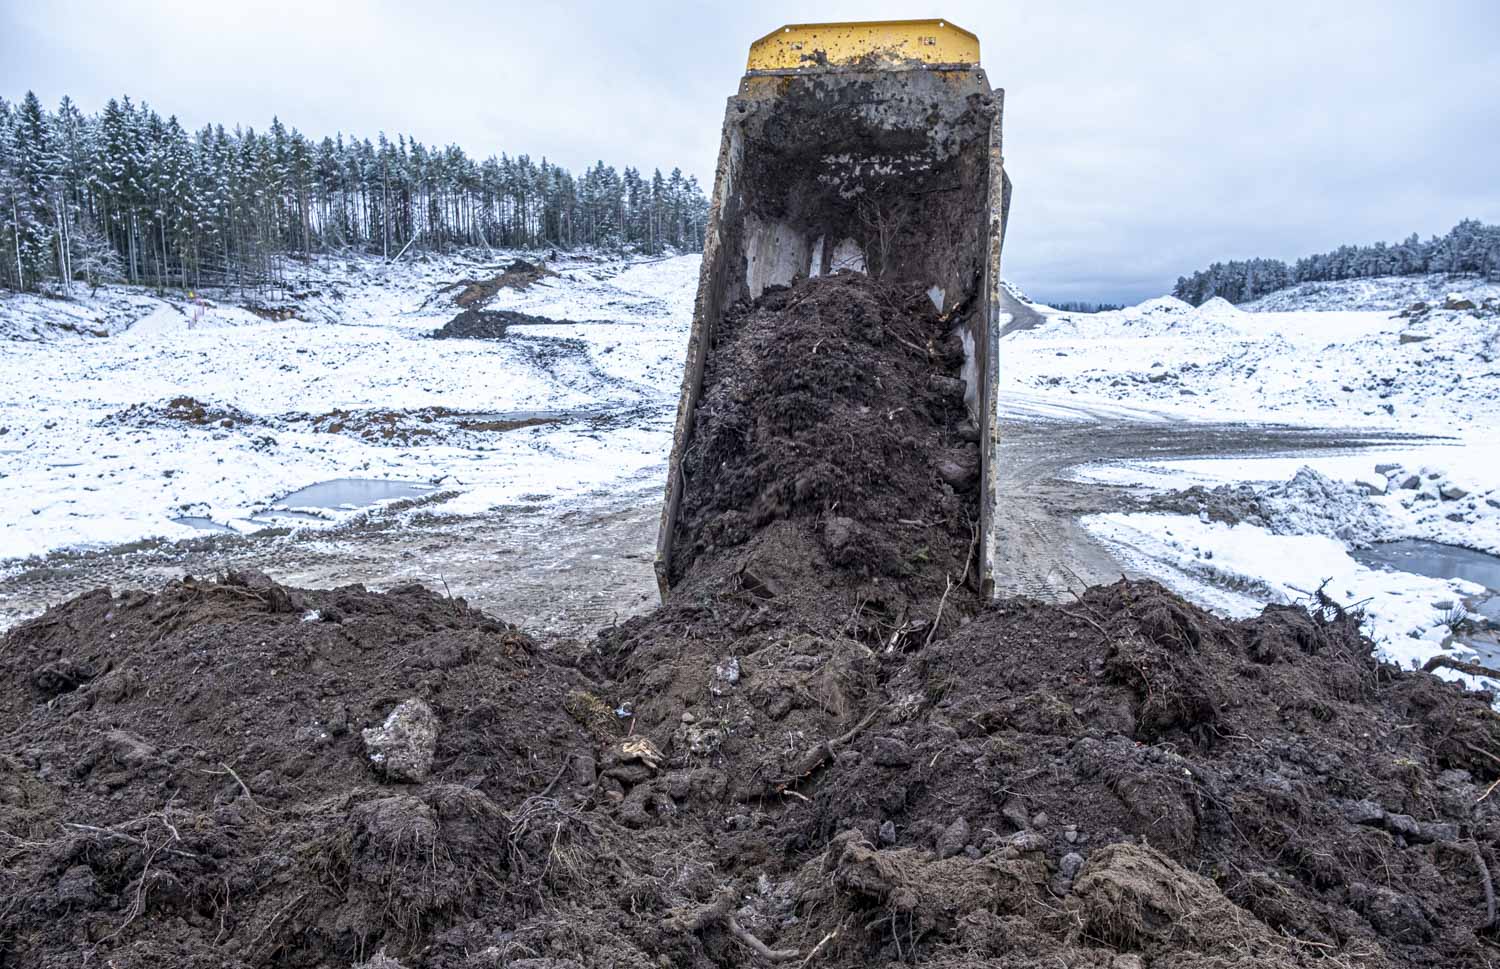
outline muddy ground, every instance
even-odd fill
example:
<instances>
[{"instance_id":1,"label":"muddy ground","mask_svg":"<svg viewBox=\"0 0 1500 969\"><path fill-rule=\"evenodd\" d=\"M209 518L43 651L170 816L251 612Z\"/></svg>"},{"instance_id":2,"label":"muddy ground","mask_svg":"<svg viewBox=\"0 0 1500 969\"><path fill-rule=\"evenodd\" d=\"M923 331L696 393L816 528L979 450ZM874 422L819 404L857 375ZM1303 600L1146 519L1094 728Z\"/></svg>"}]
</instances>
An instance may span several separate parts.
<instances>
[{"instance_id":1,"label":"muddy ground","mask_svg":"<svg viewBox=\"0 0 1500 969\"><path fill-rule=\"evenodd\" d=\"M899 294L815 280L732 318L725 350L801 353L787 317L802 306L831 321L827 355L802 370L826 379L854 358L904 395L910 414L859 423L868 377L812 381L757 398L711 367L698 420L707 443L684 501L684 539L693 544L668 604L580 638L535 635L436 589L296 589L249 570L142 591L92 591L8 632L0 654L0 880L0 965L380 967L791 966L1195 967L1491 965L1499 954L1492 875L1500 826L1500 725L1486 695L1378 664L1354 617L1328 601L1272 608L1251 621L1221 621L1146 581L1094 586L1064 605L1011 596L989 605L966 593L968 478L946 466L965 439L963 408L948 406L940 328ZM865 438L846 455L814 447L831 428Z\"/></svg>"},{"instance_id":2,"label":"muddy ground","mask_svg":"<svg viewBox=\"0 0 1500 969\"><path fill-rule=\"evenodd\" d=\"M653 475L575 503L523 502L477 517L445 514L442 502L430 502L415 517L400 510L374 512L336 529L247 536L219 536L178 543L142 543L110 550L58 553L0 572L0 629L97 586L152 589L183 574L212 575L232 569L259 569L297 586L330 587L353 582L384 590L409 581L449 590L476 605L543 633L584 636L610 621L649 610L658 600L652 568L665 464ZM996 580L998 592L1063 601L1090 585L1138 574L1116 562L1075 520L1081 515L1137 507L1127 488L1069 480L1070 469L1101 458L1190 457L1326 453L1370 444L1370 431L1322 431L1254 425L1140 421L1080 411L1081 422L1016 418L1002 423L996 515L1000 558Z\"/></svg>"}]
</instances>

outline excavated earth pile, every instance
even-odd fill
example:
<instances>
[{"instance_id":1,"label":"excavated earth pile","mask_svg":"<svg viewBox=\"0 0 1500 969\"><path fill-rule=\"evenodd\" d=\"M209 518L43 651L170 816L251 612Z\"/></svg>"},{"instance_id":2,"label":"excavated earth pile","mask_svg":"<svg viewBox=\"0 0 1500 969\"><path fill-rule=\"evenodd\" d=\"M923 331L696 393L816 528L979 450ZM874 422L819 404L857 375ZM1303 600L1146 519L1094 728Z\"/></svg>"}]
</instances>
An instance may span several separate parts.
<instances>
[{"instance_id":1,"label":"excavated earth pile","mask_svg":"<svg viewBox=\"0 0 1500 969\"><path fill-rule=\"evenodd\" d=\"M255 573L173 583L159 592L89 593L9 632L0 648L0 930L0 966L380 967L787 966L1195 967L1492 965L1498 956L1492 877L1500 828L1500 725L1485 695L1378 663L1354 616L1325 601L1230 623L1195 608L1151 582L1095 587L1067 607L1016 598L987 606L969 588L974 488L960 471L972 431L951 377L960 365L930 309L861 277L834 276L771 293L731 314L706 380L679 539L687 549L668 605L581 642L539 643L513 627L422 588L291 590Z\"/></svg>"}]
</instances>

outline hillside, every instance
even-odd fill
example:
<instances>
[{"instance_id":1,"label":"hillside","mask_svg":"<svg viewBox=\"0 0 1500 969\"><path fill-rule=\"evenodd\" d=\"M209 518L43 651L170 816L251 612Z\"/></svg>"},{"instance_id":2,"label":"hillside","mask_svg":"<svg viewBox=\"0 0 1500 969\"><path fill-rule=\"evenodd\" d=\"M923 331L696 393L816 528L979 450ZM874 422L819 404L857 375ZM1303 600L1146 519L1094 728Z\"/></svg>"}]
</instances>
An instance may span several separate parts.
<instances>
[{"instance_id":1,"label":"hillside","mask_svg":"<svg viewBox=\"0 0 1500 969\"><path fill-rule=\"evenodd\" d=\"M1441 303L1449 293L1462 293L1477 302L1487 298L1500 298L1500 282L1488 281L1472 274L1434 273L1414 276L1380 276L1375 278L1303 282L1241 304L1240 309L1251 312L1271 312L1309 310L1342 310L1351 311L1384 310L1395 311L1405 309L1417 302Z\"/></svg>"}]
</instances>

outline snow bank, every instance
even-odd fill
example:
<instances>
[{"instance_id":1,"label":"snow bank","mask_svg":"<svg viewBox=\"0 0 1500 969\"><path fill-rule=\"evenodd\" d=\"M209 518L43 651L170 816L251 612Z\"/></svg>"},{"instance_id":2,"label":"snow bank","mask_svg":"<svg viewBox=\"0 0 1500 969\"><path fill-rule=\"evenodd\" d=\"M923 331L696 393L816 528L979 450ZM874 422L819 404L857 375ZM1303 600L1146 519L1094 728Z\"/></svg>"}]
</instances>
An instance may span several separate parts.
<instances>
[{"instance_id":1,"label":"snow bank","mask_svg":"<svg viewBox=\"0 0 1500 969\"><path fill-rule=\"evenodd\" d=\"M1267 312L1341 310L1376 310L1393 311L1403 309L1416 302L1440 303L1448 293L1456 292L1465 293L1477 298L1500 297L1500 283L1489 282L1474 276L1435 273L1415 276L1393 276L1304 283L1271 293L1242 305L1240 309L1255 313Z\"/></svg>"}]
</instances>

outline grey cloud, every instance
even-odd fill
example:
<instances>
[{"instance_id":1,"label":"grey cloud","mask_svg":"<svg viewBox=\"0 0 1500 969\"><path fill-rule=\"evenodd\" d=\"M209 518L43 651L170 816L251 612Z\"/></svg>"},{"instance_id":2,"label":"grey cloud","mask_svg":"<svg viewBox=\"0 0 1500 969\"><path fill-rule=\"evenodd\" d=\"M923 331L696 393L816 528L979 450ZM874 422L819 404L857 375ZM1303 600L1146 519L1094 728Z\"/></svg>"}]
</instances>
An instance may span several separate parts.
<instances>
[{"instance_id":1,"label":"grey cloud","mask_svg":"<svg viewBox=\"0 0 1500 969\"><path fill-rule=\"evenodd\" d=\"M983 3L946 0L934 11L978 33L990 78L1007 89L1007 164L1018 187L1006 255L1006 274L1037 295L1055 299L1137 300L1167 290L1178 275L1214 260L1259 255L1288 257L1341 244L1441 232L1464 216L1500 222L1500 193L1494 173L1500 114L1500 4L1484 1L1423 3ZM274 113L309 134L403 132L427 142L458 142L470 153L525 152L578 168L597 159L646 167L678 165L706 182L713 164L724 99L734 90L750 40L780 24L812 16L805 2L751 4L407 2L61 2L5 5L0 12L0 93L13 99L31 87L51 106L64 92L92 111L110 96L129 92L192 125L221 121L265 126ZM829 20L913 16L909 3L827 2L814 15Z\"/></svg>"}]
</instances>

